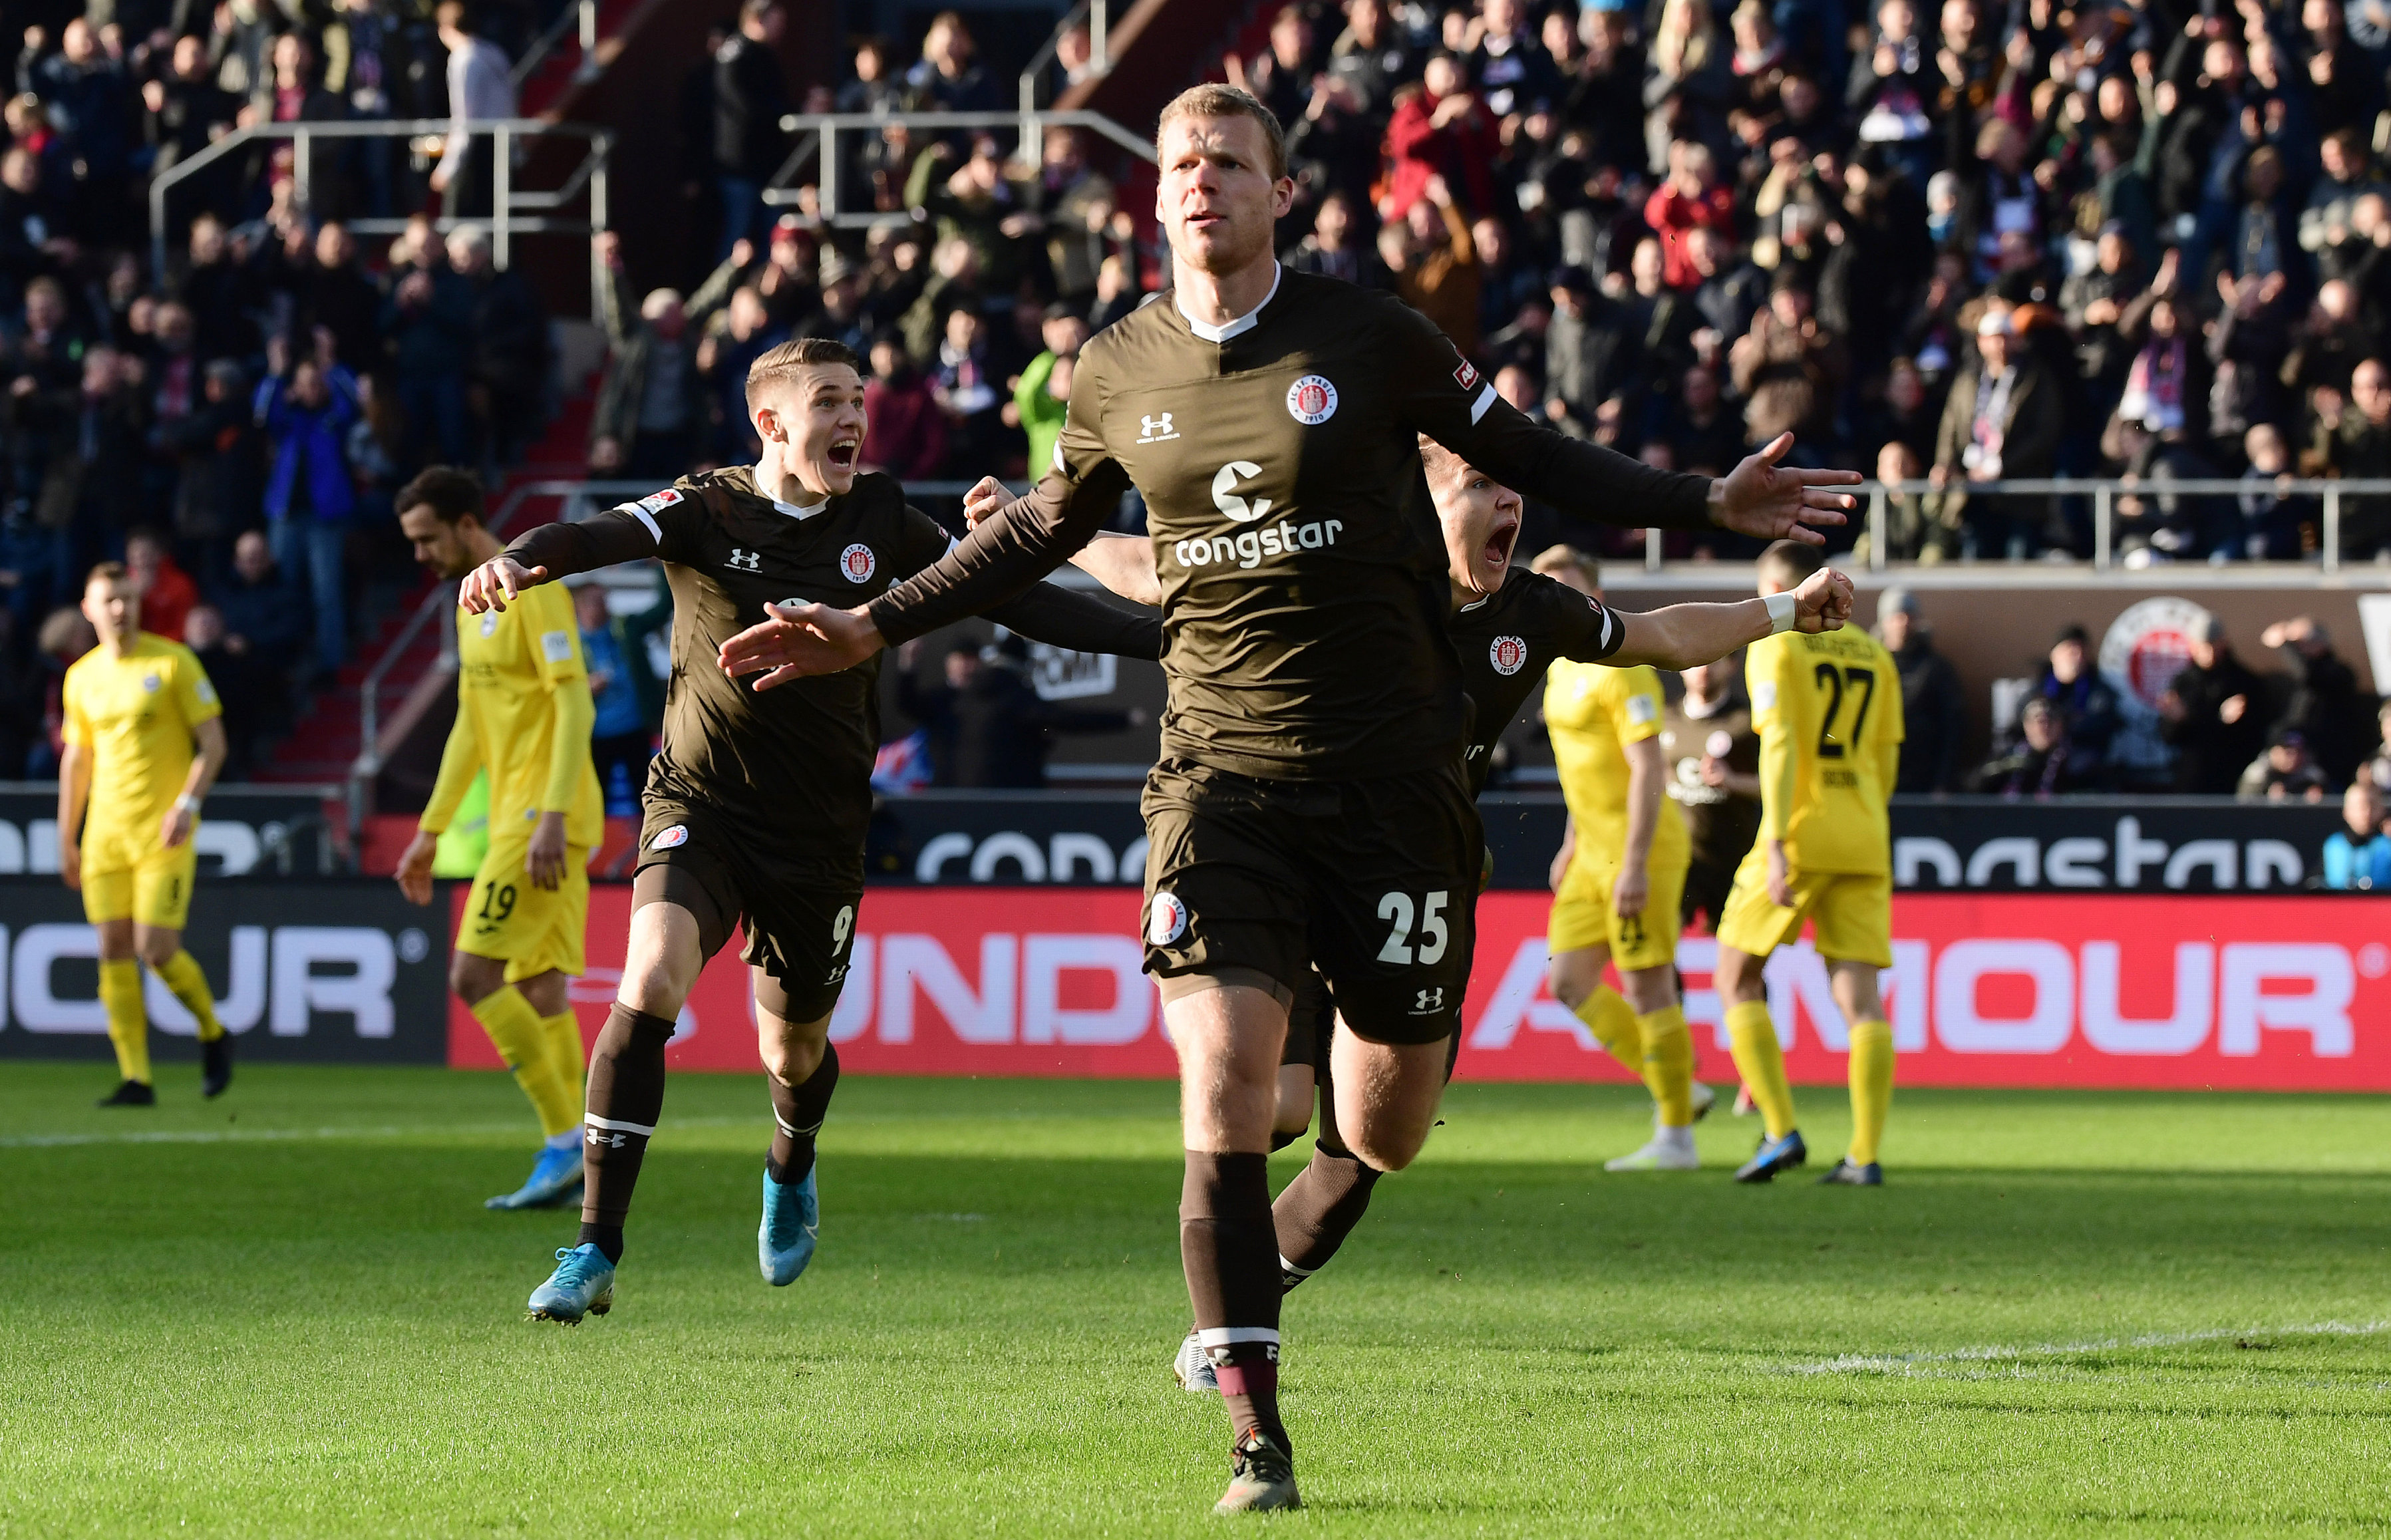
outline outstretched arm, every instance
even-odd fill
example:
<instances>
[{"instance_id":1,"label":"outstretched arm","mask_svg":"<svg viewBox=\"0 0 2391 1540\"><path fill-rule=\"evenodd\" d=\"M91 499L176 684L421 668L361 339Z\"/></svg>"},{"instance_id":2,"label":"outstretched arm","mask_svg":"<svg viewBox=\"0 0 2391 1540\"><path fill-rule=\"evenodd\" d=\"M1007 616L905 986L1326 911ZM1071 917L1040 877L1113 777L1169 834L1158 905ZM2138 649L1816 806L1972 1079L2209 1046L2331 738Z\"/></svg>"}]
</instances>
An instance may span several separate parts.
<instances>
[{"instance_id":1,"label":"outstretched arm","mask_svg":"<svg viewBox=\"0 0 2391 1540\"><path fill-rule=\"evenodd\" d=\"M1070 562L1116 595L1141 604L1158 607L1161 602L1161 589L1151 540L1134 536L1101 531L1071 556ZM1000 509L1009 498L1008 490L995 477L985 477L965 494L963 511L967 523L975 527Z\"/></svg>"},{"instance_id":2,"label":"outstretched arm","mask_svg":"<svg viewBox=\"0 0 2391 1540\"><path fill-rule=\"evenodd\" d=\"M526 589L585 571L664 555L664 532L653 517L635 504L612 509L581 522L543 524L516 538L502 553L471 571L459 584L459 603L471 614L502 611Z\"/></svg>"},{"instance_id":3,"label":"outstretched arm","mask_svg":"<svg viewBox=\"0 0 2391 1540\"><path fill-rule=\"evenodd\" d=\"M1817 632L1838 629L1850 619L1853 590L1849 580L1831 569L1819 569L1790 594L1776 597L1791 601L1790 624L1777 626L1768 600L1756 599L1726 603L1684 603L1637 615L1614 611L1626 634L1619 650L1608 661L1620 666L1639 664L1677 670L1712 662L1780 629Z\"/></svg>"}]
</instances>

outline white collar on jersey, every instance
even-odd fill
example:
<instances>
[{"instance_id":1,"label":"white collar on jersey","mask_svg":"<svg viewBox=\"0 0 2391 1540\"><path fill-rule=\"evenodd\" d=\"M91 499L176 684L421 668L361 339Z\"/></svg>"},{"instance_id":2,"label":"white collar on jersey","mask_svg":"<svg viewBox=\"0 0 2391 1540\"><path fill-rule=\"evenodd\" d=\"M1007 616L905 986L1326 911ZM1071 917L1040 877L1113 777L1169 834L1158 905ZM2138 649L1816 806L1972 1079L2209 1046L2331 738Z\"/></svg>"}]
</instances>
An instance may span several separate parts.
<instances>
[{"instance_id":1,"label":"white collar on jersey","mask_svg":"<svg viewBox=\"0 0 2391 1540\"><path fill-rule=\"evenodd\" d=\"M1187 310L1177 290L1173 291L1174 304L1195 335L1201 339L1217 344L1228 341L1251 330L1258 324L1259 314L1274 297L1283 276L1283 269L1274 260L1273 282L1263 300L1249 312L1221 326L1213 326L1199 320Z\"/></svg>"},{"instance_id":2,"label":"white collar on jersey","mask_svg":"<svg viewBox=\"0 0 2391 1540\"><path fill-rule=\"evenodd\" d=\"M769 498L777 511L798 520L803 520L820 513L825 510L829 499L811 505L801 506ZM755 479L759 490L764 484L763 468L760 462L755 468Z\"/></svg>"}]
</instances>

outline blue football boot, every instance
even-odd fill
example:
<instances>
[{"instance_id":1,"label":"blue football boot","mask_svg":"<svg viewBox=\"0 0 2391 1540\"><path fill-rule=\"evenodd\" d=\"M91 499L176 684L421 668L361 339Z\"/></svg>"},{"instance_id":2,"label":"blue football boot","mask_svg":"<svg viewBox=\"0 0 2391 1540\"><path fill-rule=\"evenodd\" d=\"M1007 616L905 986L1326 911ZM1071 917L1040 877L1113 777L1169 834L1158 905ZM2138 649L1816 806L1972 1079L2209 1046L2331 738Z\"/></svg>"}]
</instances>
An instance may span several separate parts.
<instances>
[{"instance_id":1,"label":"blue football boot","mask_svg":"<svg viewBox=\"0 0 2391 1540\"><path fill-rule=\"evenodd\" d=\"M584 1181L583 1149L577 1138L575 1144L565 1148L543 1147L526 1182L515 1192L485 1199L485 1209L499 1210L555 1208L578 1192Z\"/></svg>"},{"instance_id":2,"label":"blue football boot","mask_svg":"<svg viewBox=\"0 0 2391 1540\"><path fill-rule=\"evenodd\" d=\"M1819 1184L1881 1185L1883 1181L1880 1162L1857 1164L1845 1158L1819 1180Z\"/></svg>"},{"instance_id":3,"label":"blue football boot","mask_svg":"<svg viewBox=\"0 0 2391 1540\"><path fill-rule=\"evenodd\" d=\"M1806 1163L1806 1146L1796 1129L1778 1139L1764 1139L1753 1158L1734 1173L1734 1180L1742 1183L1765 1183L1780 1172L1803 1166Z\"/></svg>"},{"instance_id":4,"label":"blue football boot","mask_svg":"<svg viewBox=\"0 0 2391 1540\"><path fill-rule=\"evenodd\" d=\"M793 1283L808 1266L816 1249L819 1223L818 1199L814 1171L809 1169L803 1180L793 1184L777 1183L767 1171L763 1177L763 1210L758 1235L758 1264L765 1281L777 1288Z\"/></svg>"},{"instance_id":5,"label":"blue football boot","mask_svg":"<svg viewBox=\"0 0 2391 1540\"><path fill-rule=\"evenodd\" d=\"M571 1249L558 1249L556 1255L559 1264L549 1279L530 1296L527 1306L531 1319L578 1325L587 1314L603 1315L611 1310L615 1267L595 1243L585 1243Z\"/></svg>"}]
</instances>

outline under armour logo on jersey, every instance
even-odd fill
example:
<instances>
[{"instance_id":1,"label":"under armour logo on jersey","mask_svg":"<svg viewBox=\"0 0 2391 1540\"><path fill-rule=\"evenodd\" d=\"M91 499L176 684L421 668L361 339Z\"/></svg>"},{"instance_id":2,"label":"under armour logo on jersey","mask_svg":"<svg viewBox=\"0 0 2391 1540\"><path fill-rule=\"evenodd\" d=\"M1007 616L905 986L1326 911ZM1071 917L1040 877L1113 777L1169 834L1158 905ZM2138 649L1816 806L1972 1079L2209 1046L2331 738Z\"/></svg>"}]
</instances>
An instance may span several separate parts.
<instances>
[{"instance_id":1,"label":"under armour logo on jersey","mask_svg":"<svg viewBox=\"0 0 2391 1540\"><path fill-rule=\"evenodd\" d=\"M726 563L729 568L752 572L760 571L760 553L733 548Z\"/></svg>"},{"instance_id":2,"label":"under armour logo on jersey","mask_svg":"<svg viewBox=\"0 0 2391 1540\"><path fill-rule=\"evenodd\" d=\"M1443 990L1441 986L1416 991L1415 1008L1409 1014L1417 1015L1429 1014L1441 1009Z\"/></svg>"},{"instance_id":3,"label":"under armour logo on jersey","mask_svg":"<svg viewBox=\"0 0 2391 1540\"><path fill-rule=\"evenodd\" d=\"M1139 444L1149 444L1178 438L1182 435L1173 427L1171 412L1165 412L1156 416L1141 416L1141 435L1135 442Z\"/></svg>"}]
</instances>

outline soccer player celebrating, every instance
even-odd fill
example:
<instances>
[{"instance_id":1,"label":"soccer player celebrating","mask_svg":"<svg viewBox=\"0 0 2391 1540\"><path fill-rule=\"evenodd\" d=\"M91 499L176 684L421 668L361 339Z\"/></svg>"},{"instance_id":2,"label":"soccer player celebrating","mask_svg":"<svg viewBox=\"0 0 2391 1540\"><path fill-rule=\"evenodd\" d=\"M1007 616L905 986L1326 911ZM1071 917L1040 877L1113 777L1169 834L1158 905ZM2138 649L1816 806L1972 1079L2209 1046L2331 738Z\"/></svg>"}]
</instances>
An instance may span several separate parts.
<instances>
[{"instance_id":1,"label":"soccer player celebrating","mask_svg":"<svg viewBox=\"0 0 2391 1540\"><path fill-rule=\"evenodd\" d=\"M603 798L593 767L590 740L595 713L572 604L562 587L533 589L507 612L457 613L459 707L419 832L397 863L396 881L412 902L430 903L436 848L479 771L488 772L490 842L472 885L451 962L450 985L485 1029L534 1106L545 1140L529 1176L517 1191L487 1199L491 1209L545 1208L567 1202L582 1184L582 1041L567 995L568 977L582 974L588 897L588 861L603 835ZM419 474L396 498L401 527L420 562L446 579L459 579L502 550L484 524L484 491L472 474L436 465Z\"/></svg>"},{"instance_id":2,"label":"soccer player celebrating","mask_svg":"<svg viewBox=\"0 0 2391 1540\"><path fill-rule=\"evenodd\" d=\"M1510 565L1521 524L1519 495L1432 441L1422 439L1419 448L1445 547L1449 595L1446 626L1459 654L1469 709L1465 764L1472 797L1485 787L1494 744L1549 669L1563 662L1685 668L1712 661L1778 628L1834 629L1850 615L1851 588L1839 574L1824 569L1790 596L1729 604L1681 604L1641 615L1609 611L1596 591ZM1334 1095L1319 1095L1322 1127L1312 1159L1272 1205L1284 1289L1291 1289L1329 1262L1363 1217L1380 1171L1352 1154L1337 1133ZM1335 1008L1316 969L1296 986L1280 1069L1272 1148L1285 1147L1310 1125L1317 1081L1330 1072L1325 1049ZM1163 592L1151 540L1102 534L1073 554L1071 561L1125 599L1158 605ZM1191 1330L1173 1361L1173 1375L1191 1391L1216 1389L1216 1376L1198 1332ZM966 496L965 514L976 525L1003 502L1005 490L990 477ZM1448 1039L1447 1075L1460 1043Z\"/></svg>"},{"instance_id":3,"label":"soccer player celebrating","mask_svg":"<svg viewBox=\"0 0 2391 1540\"><path fill-rule=\"evenodd\" d=\"M847 969L861 893L872 764L879 743L877 661L771 694L756 694L717 666L721 646L780 602L869 600L936 561L953 543L933 520L908 506L894 478L857 472L866 423L860 359L837 342L807 338L769 349L750 367L745 398L763 453L757 463L703 474L579 524L543 525L473 569L459 589L469 614L498 613L539 583L618 562L661 558L674 596L673 674L661 749L650 770L626 963L618 998L591 1054L585 1127L586 1186L579 1239L528 1302L533 1317L572 1322L608 1311L632 1192L663 1103L666 1044L702 967L741 925L777 1132L765 1165L758 1268L774 1286L792 1283L813 1256L819 1223L814 1145L840 1071L827 1027ZM988 612L1026 637L1074 649L1155 657L1161 642L1156 622L1049 586Z\"/></svg>"},{"instance_id":4,"label":"soccer player celebrating","mask_svg":"<svg viewBox=\"0 0 2391 1540\"><path fill-rule=\"evenodd\" d=\"M1608 668L1565 660L1551 666L1544 708L1570 822L1552 869L1555 898L1548 923L1550 991L1583 1021L1609 1052L1646 1082L1657 1105L1655 1135L1643 1148L1605 1163L1610 1172L1698 1170L1691 1126L1710 1097L1693 1080L1693 1052L1677 990L1674 959L1688 854L1687 835L1677 805L1663 794L1667 776L1659 739L1665 701L1657 672L1649 665ZM1533 569L1599 600L1598 574L1592 560L1565 546L1540 554ZM1622 991L1603 983L1605 964L1616 961Z\"/></svg>"},{"instance_id":5,"label":"soccer player celebrating","mask_svg":"<svg viewBox=\"0 0 2391 1540\"><path fill-rule=\"evenodd\" d=\"M1832 994L1849 1027L1848 1073L1854 1128L1848 1154L1821 1181L1830 1184L1880 1185L1879 1146L1892 1092L1895 1051L1879 996L1878 970L1891 966L1889 803L1905 729L1899 676L1890 654L1862 629L1826 635L1781 635L1753 644L1747 658L1753 718L1762 740L1762 835L1739 867L1719 926L1714 982L1725 1004L1735 1064L1764 1119L1765 1134L1754 1158L1735 1173L1739 1182L1764 1182L1807 1160L1776 1032L1767 1009L1763 969L1768 956L1815 921L1817 951L1829 961ZM1759 559L1760 593L1782 596L1816 571L1820 558L1809 547L1779 541Z\"/></svg>"},{"instance_id":6,"label":"soccer player celebrating","mask_svg":"<svg viewBox=\"0 0 2391 1540\"><path fill-rule=\"evenodd\" d=\"M62 684L63 738L58 819L60 873L67 886L82 892L86 916L98 931L100 991L122 1081L100 1106L155 1105L140 965L144 961L199 1023L204 1095L221 1095L232 1079L231 1047L203 972L181 943L194 888L199 809L227 755L220 703L196 656L183 644L139 630L140 591L123 565L109 562L90 572L81 607L98 635L98 645L69 667Z\"/></svg>"},{"instance_id":7,"label":"soccer player celebrating","mask_svg":"<svg viewBox=\"0 0 2391 1540\"><path fill-rule=\"evenodd\" d=\"M1144 933L1183 1080L1182 1252L1196 1320L1232 1417L1232 1476L1221 1511L1292 1508L1299 1499L1276 1394L1281 1285L1266 1171L1288 1003L1314 964L1336 996L1340 1022L1332 1045L1339 1132L1362 1160L1384 1171L1409 1164L1433 1123L1472 950L1467 902L1480 878L1481 835L1462 768L1465 705L1458 660L1443 628L1444 565L1414 434L1421 432L1529 493L1623 523L1790 535L1805 521L1841 523L1845 473L1782 471L1783 439L1720 482L1663 472L1561 434L1508 407L1429 322L1391 296L1278 267L1272 233L1295 196L1278 121L1245 92L1207 84L1182 94L1160 114L1157 212L1172 249L1176 291L1107 328L1084 348L1053 473L922 576L863 607L784 606L723 653L726 667L767 670L758 687L838 670L1021 589L1088 541L1131 484L1144 496L1162 590L1170 704L1143 802L1150 838Z\"/></svg>"}]
</instances>

